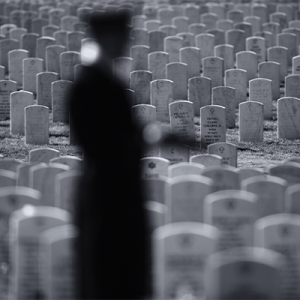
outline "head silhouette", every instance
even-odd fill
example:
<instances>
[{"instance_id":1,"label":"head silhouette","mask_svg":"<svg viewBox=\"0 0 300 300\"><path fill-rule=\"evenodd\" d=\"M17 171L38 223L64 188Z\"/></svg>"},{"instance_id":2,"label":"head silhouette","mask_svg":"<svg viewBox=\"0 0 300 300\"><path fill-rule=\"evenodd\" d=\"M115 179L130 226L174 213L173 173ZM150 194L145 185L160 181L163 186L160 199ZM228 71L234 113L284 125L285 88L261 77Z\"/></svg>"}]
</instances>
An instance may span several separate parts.
<instances>
[{"instance_id":1,"label":"head silhouette","mask_svg":"<svg viewBox=\"0 0 300 300\"><path fill-rule=\"evenodd\" d=\"M107 12L95 11L90 14L89 21L90 31L91 35L100 45L101 49L106 55L113 59L121 56L128 41L130 32L130 25L131 18L130 14L126 11Z\"/></svg>"}]
</instances>

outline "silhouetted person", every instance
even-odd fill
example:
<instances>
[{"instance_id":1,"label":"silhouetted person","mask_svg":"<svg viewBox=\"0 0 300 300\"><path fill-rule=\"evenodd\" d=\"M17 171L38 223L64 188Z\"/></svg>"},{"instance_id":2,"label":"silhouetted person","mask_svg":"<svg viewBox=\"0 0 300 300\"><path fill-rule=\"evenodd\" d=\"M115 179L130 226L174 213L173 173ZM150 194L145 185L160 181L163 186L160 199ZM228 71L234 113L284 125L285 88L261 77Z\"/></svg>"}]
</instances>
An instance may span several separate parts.
<instances>
[{"instance_id":1,"label":"silhouetted person","mask_svg":"<svg viewBox=\"0 0 300 300\"><path fill-rule=\"evenodd\" d=\"M70 93L70 115L80 144L84 151L84 175L78 193L75 218L75 222L79 230L79 236L77 243L79 278L79 299L143 299L146 295L147 291L147 252L149 248L146 235L146 228L143 204L139 176L139 161L142 156L143 144L141 133L134 125L131 120L131 105L126 97L125 90L121 83L113 78L112 67L113 59L122 56L122 51L128 39L130 17L125 13L99 13L91 14L89 21L90 32L99 44L101 48L100 58L90 66L83 66L81 72Z\"/></svg>"}]
</instances>

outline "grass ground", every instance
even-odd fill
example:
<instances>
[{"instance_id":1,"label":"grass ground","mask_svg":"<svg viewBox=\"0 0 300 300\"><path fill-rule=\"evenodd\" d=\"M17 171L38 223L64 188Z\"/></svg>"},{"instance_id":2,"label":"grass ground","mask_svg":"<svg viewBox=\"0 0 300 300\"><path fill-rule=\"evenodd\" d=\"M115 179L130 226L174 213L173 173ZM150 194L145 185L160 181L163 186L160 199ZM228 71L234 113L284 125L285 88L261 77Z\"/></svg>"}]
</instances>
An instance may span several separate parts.
<instances>
[{"instance_id":1,"label":"grass ground","mask_svg":"<svg viewBox=\"0 0 300 300\"><path fill-rule=\"evenodd\" d=\"M264 143L250 143L238 142L238 116L236 113L236 128L227 130L226 137L227 141L238 146L238 167L249 167L262 168L266 171L272 164L278 164L291 157L300 156L300 140L285 140L277 138L277 128L276 105L276 101L273 101L273 121L264 121ZM51 114L50 112L49 145L29 145L25 144L25 137L17 135L10 135L10 120L0 120L0 155L4 158L10 158L19 159L25 162L29 160L29 150L42 147L48 147L56 149L60 151L61 155L67 155L76 156L82 158L83 152L78 146L69 146L69 126L62 123L53 123ZM199 141L194 148L190 148L190 155L194 155L202 153L206 153L206 150L201 150ZM195 124L196 140L200 140L200 119L195 117ZM121 123L120 128L121 131Z\"/></svg>"},{"instance_id":2,"label":"grass ground","mask_svg":"<svg viewBox=\"0 0 300 300\"><path fill-rule=\"evenodd\" d=\"M53 148L60 151L61 155L67 155L76 156L82 158L82 151L78 146L69 145L69 126L63 123L52 123L52 117L50 113L49 118L50 118L49 139L49 145L27 145L25 142L25 136L15 135L10 134L10 120L0 120L0 154L5 158L10 158L19 159L26 162L29 161L29 151L37 148L46 147Z\"/></svg>"}]
</instances>

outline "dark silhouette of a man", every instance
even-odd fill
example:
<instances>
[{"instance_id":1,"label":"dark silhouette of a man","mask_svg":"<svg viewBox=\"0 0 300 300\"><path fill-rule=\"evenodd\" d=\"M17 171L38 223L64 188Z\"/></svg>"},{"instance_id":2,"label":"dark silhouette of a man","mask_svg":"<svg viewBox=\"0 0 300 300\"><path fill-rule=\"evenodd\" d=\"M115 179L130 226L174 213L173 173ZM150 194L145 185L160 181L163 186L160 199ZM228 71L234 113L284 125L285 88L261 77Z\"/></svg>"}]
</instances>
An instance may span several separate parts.
<instances>
[{"instance_id":1,"label":"dark silhouette of a man","mask_svg":"<svg viewBox=\"0 0 300 300\"><path fill-rule=\"evenodd\" d=\"M71 118L78 140L84 151L84 172L76 201L75 223L78 227L79 235L77 241L77 259L79 278L79 299L141 299L147 297L147 253L149 249L148 239L146 235L145 212L143 206L142 195L139 178L139 161L142 156L143 146L143 139L141 133L132 122L130 101L126 97L125 89L119 81L113 77L112 67L113 59L121 56L129 36L130 29L127 25L130 21L130 17L127 12L94 13L89 16L89 32L99 45L101 50L98 60L91 65L82 67L81 72L72 89L69 96Z\"/></svg>"}]
</instances>

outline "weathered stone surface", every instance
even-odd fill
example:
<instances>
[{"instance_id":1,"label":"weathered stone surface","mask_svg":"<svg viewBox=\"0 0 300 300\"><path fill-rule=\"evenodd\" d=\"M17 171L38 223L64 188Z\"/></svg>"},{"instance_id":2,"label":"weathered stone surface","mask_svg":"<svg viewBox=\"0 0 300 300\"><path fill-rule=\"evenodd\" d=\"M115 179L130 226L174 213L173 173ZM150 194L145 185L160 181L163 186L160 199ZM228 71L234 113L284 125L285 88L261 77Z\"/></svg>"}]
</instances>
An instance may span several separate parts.
<instances>
[{"instance_id":1,"label":"weathered stone surface","mask_svg":"<svg viewBox=\"0 0 300 300\"><path fill-rule=\"evenodd\" d=\"M219 57L209 56L207 57L202 59L203 72L203 76L211 79L211 87L213 88L218 86L222 86L224 81L224 60Z\"/></svg>"},{"instance_id":2,"label":"weathered stone surface","mask_svg":"<svg viewBox=\"0 0 300 300\"><path fill-rule=\"evenodd\" d=\"M280 96L280 68L279 63L273 62L263 62L258 64L258 77L260 78L264 78L272 80L272 93L273 99L277 100Z\"/></svg>"},{"instance_id":3,"label":"weathered stone surface","mask_svg":"<svg viewBox=\"0 0 300 300\"><path fill-rule=\"evenodd\" d=\"M201 148L206 149L208 145L219 142L226 142L226 120L225 109L223 106L215 105L209 105L201 108L200 111L200 122L201 126L200 131L201 144Z\"/></svg>"},{"instance_id":4,"label":"weathered stone surface","mask_svg":"<svg viewBox=\"0 0 300 300\"><path fill-rule=\"evenodd\" d=\"M18 134L23 135L25 134L24 123L24 108L26 107L34 104L34 98L33 93L25 91L15 91L10 94L10 133L13 134Z\"/></svg>"},{"instance_id":5,"label":"weathered stone surface","mask_svg":"<svg viewBox=\"0 0 300 300\"><path fill-rule=\"evenodd\" d=\"M236 100L236 108L241 103L247 100L247 73L245 70L239 69L230 69L225 71L225 86L235 88Z\"/></svg>"},{"instance_id":6,"label":"weathered stone surface","mask_svg":"<svg viewBox=\"0 0 300 300\"><path fill-rule=\"evenodd\" d=\"M231 143L227 143L221 142L219 143L215 143L208 146L208 153L218 155L222 157L222 165L225 169L228 166L237 167L237 146Z\"/></svg>"},{"instance_id":7,"label":"weathered stone surface","mask_svg":"<svg viewBox=\"0 0 300 300\"><path fill-rule=\"evenodd\" d=\"M173 93L173 83L171 80L163 79L159 79L151 82L150 91L151 95L150 96L150 104L156 107L156 119L157 121L166 122L170 122L169 108L169 104L172 103L174 98Z\"/></svg>"},{"instance_id":8,"label":"weathered stone surface","mask_svg":"<svg viewBox=\"0 0 300 300\"><path fill-rule=\"evenodd\" d=\"M67 96L69 91L73 84L71 81L63 80L59 80L57 81L53 81L51 84L51 88L52 110L52 114L53 116L52 121L55 122L62 122L69 123L69 109L67 101Z\"/></svg>"},{"instance_id":9,"label":"weathered stone surface","mask_svg":"<svg viewBox=\"0 0 300 300\"><path fill-rule=\"evenodd\" d=\"M28 144L49 144L49 108L44 106L36 105L32 105L25 108L25 142Z\"/></svg>"},{"instance_id":10,"label":"weathered stone surface","mask_svg":"<svg viewBox=\"0 0 300 300\"><path fill-rule=\"evenodd\" d=\"M211 79L206 77L202 77L198 76L199 77L194 77L189 79L188 82L188 101L190 101L193 103L194 111L194 116L200 116L200 108L204 106L212 104L211 103Z\"/></svg>"},{"instance_id":11,"label":"weathered stone surface","mask_svg":"<svg viewBox=\"0 0 300 300\"><path fill-rule=\"evenodd\" d=\"M292 97L283 97L278 100L277 105L277 118L278 122L277 129L277 134L278 138L295 139L300 139L300 99Z\"/></svg>"},{"instance_id":12,"label":"weathered stone surface","mask_svg":"<svg viewBox=\"0 0 300 300\"><path fill-rule=\"evenodd\" d=\"M264 119L268 120L272 119L272 98L273 100L272 91L272 81L268 79L262 78L256 78L258 79L254 79L250 80L249 85L249 100L259 102L263 104Z\"/></svg>"},{"instance_id":13,"label":"weathered stone surface","mask_svg":"<svg viewBox=\"0 0 300 300\"><path fill-rule=\"evenodd\" d=\"M171 129L172 133L176 135L179 139L183 141L194 142L195 140L194 117L194 113L193 104L188 101L175 101L169 105L170 111L170 115Z\"/></svg>"},{"instance_id":14,"label":"weathered stone surface","mask_svg":"<svg viewBox=\"0 0 300 300\"><path fill-rule=\"evenodd\" d=\"M10 95L11 93L16 91L17 89L17 84L15 81L7 80L0 80L0 118L9 118L10 116Z\"/></svg>"},{"instance_id":15,"label":"weathered stone surface","mask_svg":"<svg viewBox=\"0 0 300 300\"><path fill-rule=\"evenodd\" d=\"M186 100L187 98L188 82L187 69L187 65L183 63L171 63L167 64L167 79L173 81L173 92L174 100Z\"/></svg>"},{"instance_id":16,"label":"weathered stone surface","mask_svg":"<svg viewBox=\"0 0 300 300\"><path fill-rule=\"evenodd\" d=\"M217 87L212 88L212 105L217 105L225 107L226 119L226 127L229 128L234 128L235 126L235 114L236 100L235 89L230 87L226 87L221 86Z\"/></svg>"},{"instance_id":17,"label":"weathered stone surface","mask_svg":"<svg viewBox=\"0 0 300 300\"><path fill-rule=\"evenodd\" d=\"M247 101L239 104L239 142L263 142L263 134L264 106L262 103L254 101Z\"/></svg>"}]
</instances>

